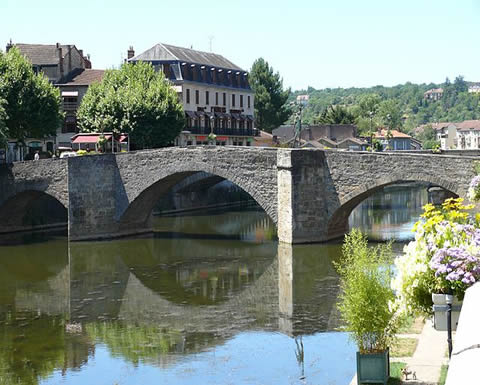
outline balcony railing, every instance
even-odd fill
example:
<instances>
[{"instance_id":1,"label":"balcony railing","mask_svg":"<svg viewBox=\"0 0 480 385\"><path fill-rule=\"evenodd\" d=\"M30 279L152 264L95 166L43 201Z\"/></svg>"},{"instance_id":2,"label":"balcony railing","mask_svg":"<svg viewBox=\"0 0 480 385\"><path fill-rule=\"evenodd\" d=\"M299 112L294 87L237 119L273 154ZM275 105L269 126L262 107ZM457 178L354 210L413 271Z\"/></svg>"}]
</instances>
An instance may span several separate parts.
<instances>
[{"instance_id":1,"label":"balcony railing","mask_svg":"<svg viewBox=\"0 0 480 385\"><path fill-rule=\"evenodd\" d=\"M67 111L68 110L77 110L78 106L78 103L76 102L63 102L63 110Z\"/></svg>"},{"instance_id":2,"label":"balcony railing","mask_svg":"<svg viewBox=\"0 0 480 385\"><path fill-rule=\"evenodd\" d=\"M260 134L258 129L224 128L214 128L212 132L216 135L241 136L259 136ZM185 129L193 134L207 135L210 134L211 130L209 127L191 127Z\"/></svg>"}]
</instances>

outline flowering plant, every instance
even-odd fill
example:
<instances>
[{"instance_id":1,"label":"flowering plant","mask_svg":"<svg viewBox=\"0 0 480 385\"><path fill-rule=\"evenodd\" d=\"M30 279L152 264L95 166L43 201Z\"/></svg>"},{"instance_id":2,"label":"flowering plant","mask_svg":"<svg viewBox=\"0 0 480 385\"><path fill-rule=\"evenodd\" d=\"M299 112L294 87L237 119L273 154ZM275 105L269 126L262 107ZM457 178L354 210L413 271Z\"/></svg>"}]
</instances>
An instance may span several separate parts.
<instances>
[{"instance_id":1,"label":"flowering plant","mask_svg":"<svg viewBox=\"0 0 480 385\"><path fill-rule=\"evenodd\" d=\"M480 199L480 175L476 175L471 181L468 189L467 196L470 201L475 202L479 201Z\"/></svg>"},{"instance_id":2,"label":"flowering plant","mask_svg":"<svg viewBox=\"0 0 480 385\"><path fill-rule=\"evenodd\" d=\"M468 210L472 209L473 205L463 205L461 198L449 198L439 208L427 203L420 221L414 225L415 239L404 248L404 254L396 259L397 275L393 282L399 305L405 312L420 312L431 313L431 293L451 293L462 299L466 289L480 279L480 228L478 220L469 215Z\"/></svg>"}]
</instances>

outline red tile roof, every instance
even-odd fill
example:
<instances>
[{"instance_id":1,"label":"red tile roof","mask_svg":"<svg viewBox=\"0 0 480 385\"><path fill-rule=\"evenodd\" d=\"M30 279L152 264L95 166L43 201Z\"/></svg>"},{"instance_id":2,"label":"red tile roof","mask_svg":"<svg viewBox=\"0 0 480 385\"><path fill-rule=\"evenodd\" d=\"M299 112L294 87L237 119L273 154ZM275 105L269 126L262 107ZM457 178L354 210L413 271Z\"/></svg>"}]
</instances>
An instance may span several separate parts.
<instances>
[{"instance_id":1,"label":"red tile roof","mask_svg":"<svg viewBox=\"0 0 480 385\"><path fill-rule=\"evenodd\" d=\"M469 130L480 130L480 120L467 120L465 121L453 124L458 128L456 129L462 131Z\"/></svg>"},{"instance_id":2,"label":"red tile roof","mask_svg":"<svg viewBox=\"0 0 480 385\"><path fill-rule=\"evenodd\" d=\"M408 135L397 130L391 130L392 139L393 138L410 138L412 137ZM385 137L387 134L387 129L381 129L381 130L376 132L375 135L376 138L385 138Z\"/></svg>"}]
</instances>

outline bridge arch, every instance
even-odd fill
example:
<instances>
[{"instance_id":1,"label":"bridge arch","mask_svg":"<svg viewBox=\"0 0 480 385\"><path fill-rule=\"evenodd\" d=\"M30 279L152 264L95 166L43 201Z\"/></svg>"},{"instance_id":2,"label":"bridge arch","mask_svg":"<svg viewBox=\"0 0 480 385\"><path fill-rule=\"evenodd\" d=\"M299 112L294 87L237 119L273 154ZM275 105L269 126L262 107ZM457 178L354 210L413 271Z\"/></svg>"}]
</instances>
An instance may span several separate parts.
<instances>
[{"instance_id":1,"label":"bridge arch","mask_svg":"<svg viewBox=\"0 0 480 385\"><path fill-rule=\"evenodd\" d=\"M327 234L328 239L333 239L341 237L348 232L348 220L350 215L355 208L366 199L387 186L409 182L424 182L441 187L449 192L454 196L458 197L462 197L466 195L464 187L455 182L439 176L425 173L426 174L414 175L400 174L385 178L368 182L353 190L345 195L339 200L338 205L330 214L328 220Z\"/></svg>"},{"instance_id":2,"label":"bridge arch","mask_svg":"<svg viewBox=\"0 0 480 385\"><path fill-rule=\"evenodd\" d=\"M28 230L55 225L66 225L68 221L68 212L65 204L56 197L46 192L39 190L27 189L12 195L0 204L0 217L3 221L0 225L0 233L5 233L17 231Z\"/></svg>"},{"instance_id":3,"label":"bridge arch","mask_svg":"<svg viewBox=\"0 0 480 385\"><path fill-rule=\"evenodd\" d=\"M217 183L219 182L218 178L232 182L250 195L272 220L276 225L277 221L277 214L276 201L272 201L271 195L265 193L265 187L260 183L261 178L257 181L252 175L248 178L243 174L237 172L235 168L220 167L213 163L181 162L175 162L164 168L142 175L140 174L137 180L135 191L127 191L129 203L128 205L118 218L121 230L134 226L138 228L146 228L151 213L157 201L175 185L187 177L200 172L204 172L210 174L213 181Z\"/></svg>"}]
</instances>

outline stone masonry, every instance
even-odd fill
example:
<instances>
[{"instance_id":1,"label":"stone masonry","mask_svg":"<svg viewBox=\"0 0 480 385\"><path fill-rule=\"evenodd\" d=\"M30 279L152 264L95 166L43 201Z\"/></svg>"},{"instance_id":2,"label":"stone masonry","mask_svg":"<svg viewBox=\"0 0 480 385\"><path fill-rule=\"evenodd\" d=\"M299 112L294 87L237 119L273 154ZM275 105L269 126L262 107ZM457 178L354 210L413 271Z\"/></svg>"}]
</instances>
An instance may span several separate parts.
<instances>
[{"instance_id":1,"label":"stone masonry","mask_svg":"<svg viewBox=\"0 0 480 385\"><path fill-rule=\"evenodd\" d=\"M0 232L19 230L22 212L29 203L40 195L47 194L68 208L69 238L74 240L107 238L150 231L151 212L158 199L184 178L201 171L220 176L236 184L252 196L277 225L279 240L288 243L320 242L342 236L348 228L348 216L361 201L386 185L406 181L423 181L440 186L459 196L465 196L470 181L474 174L473 163L480 158L432 154L344 152L304 149L239 148L235 147L175 147L148 151L76 157L65 160L45 160L20 163L0 167Z\"/></svg>"}]
</instances>

